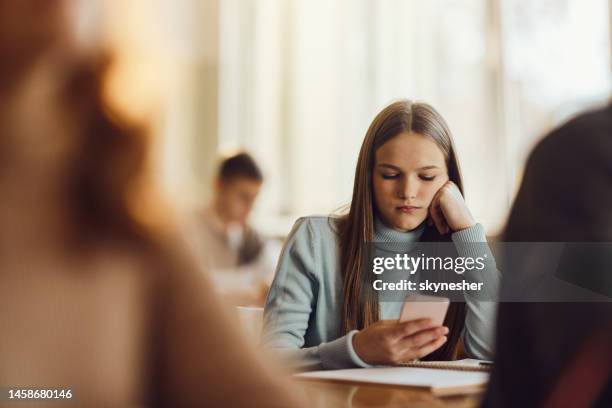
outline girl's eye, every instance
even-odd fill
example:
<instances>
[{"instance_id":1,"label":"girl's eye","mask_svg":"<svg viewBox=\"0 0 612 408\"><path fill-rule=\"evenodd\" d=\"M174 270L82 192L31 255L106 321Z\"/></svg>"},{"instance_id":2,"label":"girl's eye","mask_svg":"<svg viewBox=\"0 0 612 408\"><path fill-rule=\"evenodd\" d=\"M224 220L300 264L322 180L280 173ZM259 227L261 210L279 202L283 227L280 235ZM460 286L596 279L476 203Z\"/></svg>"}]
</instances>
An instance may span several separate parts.
<instances>
[{"instance_id":1,"label":"girl's eye","mask_svg":"<svg viewBox=\"0 0 612 408\"><path fill-rule=\"evenodd\" d=\"M435 176L429 176L421 175L419 176L422 180L427 181L433 181L435 178Z\"/></svg>"},{"instance_id":2,"label":"girl's eye","mask_svg":"<svg viewBox=\"0 0 612 408\"><path fill-rule=\"evenodd\" d=\"M392 179L397 178L399 174L398 173L394 174L385 174L383 173L382 175L383 179Z\"/></svg>"}]
</instances>

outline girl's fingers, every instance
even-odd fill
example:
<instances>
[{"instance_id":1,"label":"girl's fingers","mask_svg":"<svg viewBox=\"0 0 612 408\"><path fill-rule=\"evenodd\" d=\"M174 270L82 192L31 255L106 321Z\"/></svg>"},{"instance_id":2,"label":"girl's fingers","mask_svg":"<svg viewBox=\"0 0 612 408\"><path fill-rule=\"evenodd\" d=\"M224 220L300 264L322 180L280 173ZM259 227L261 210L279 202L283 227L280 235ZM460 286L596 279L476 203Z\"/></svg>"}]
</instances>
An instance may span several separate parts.
<instances>
[{"instance_id":1,"label":"girl's fingers","mask_svg":"<svg viewBox=\"0 0 612 408\"><path fill-rule=\"evenodd\" d=\"M452 188L454 184L450 181L447 181L435 194L430 205L430 216L434 225L440 234L445 234L449 232L450 228L447 222L442 208L440 202L441 197L448 188Z\"/></svg>"},{"instance_id":2,"label":"girl's fingers","mask_svg":"<svg viewBox=\"0 0 612 408\"><path fill-rule=\"evenodd\" d=\"M415 358L422 358L430 354L442 346L449 339L445 336L442 337L437 339L436 339L422 347L417 351L417 357Z\"/></svg>"},{"instance_id":3,"label":"girl's fingers","mask_svg":"<svg viewBox=\"0 0 612 408\"><path fill-rule=\"evenodd\" d=\"M409 361L415 359L419 359L424 357L430 354L442 346L448 340L446 336L442 336L431 341L419 348L412 348L407 351L401 361Z\"/></svg>"},{"instance_id":4,"label":"girl's fingers","mask_svg":"<svg viewBox=\"0 0 612 408\"><path fill-rule=\"evenodd\" d=\"M446 217L441 207L438 207L439 218L441 221L442 226L443 230L442 234L445 234L449 232L450 230Z\"/></svg>"},{"instance_id":5,"label":"girl's fingers","mask_svg":"<svg viewBox=\"0 0 612 408\"><path fill-rule=\"evenodd\" d=\"M444 327L437 327L421 331L416 333L411 336L403 338L401 342L405 345L407 349L417 349L422 347L435 340L437 340L444 335L448 334L448 328Z\"/></svg>"},{"instance_id":6,"label":"girl's fingers","mask_svg":"<svg viewBox=\"0 0 612 408\"><path fill-rule=\"evenodd\" d=\"M436 227L440 234L444 234L446 230L446 222L440 209L438 208L432 208L431 212L430 213L433 221Z\"/></svg>"},{"instance_id":7,"label":"girl's fingers","mask_svg":"<svg viewBox=\"0 0 612 408\"><path fill-rule=\"evenodd\" d=\"M419 332L436 327L436 326L429 317L421 319L403 322L399 323L393 333L393 334L399 338L407 337Z\"/></svg>"}]
</instances>

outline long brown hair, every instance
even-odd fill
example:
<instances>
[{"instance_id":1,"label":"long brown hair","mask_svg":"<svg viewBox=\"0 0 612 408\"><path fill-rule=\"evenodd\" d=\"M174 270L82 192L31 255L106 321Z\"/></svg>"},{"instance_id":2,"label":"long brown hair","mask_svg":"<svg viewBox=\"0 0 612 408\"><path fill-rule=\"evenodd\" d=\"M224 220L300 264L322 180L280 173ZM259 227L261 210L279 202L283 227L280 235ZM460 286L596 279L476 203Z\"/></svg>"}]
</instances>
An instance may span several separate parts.
<instances>
[{"instance_id":1,"label":"long brown hair","mask_svg":"<svg viewBox=\"0 0 612 408\"><path fill-rule=\"evenodd\" d=\"M66 204L73 216L73 235L80 243L85 244L101 239L148 241L152 230L141 214L137 214L140 196L146 183L149 136L144 125L135 123L115 109L105 100L104 89L113 60L107 54L94 60L75 65L73 72L66 84L64 97L75 116L79 115L81 134L78 139L75 153L70 161L67 182Z\"/></svg>"},{"instance_id":2,"label":"long brown hair","mask_svg":"<svg viewBox=\"0 0 612 408\"><path fill-rule=\"evenodd\" d=\"M458 162L450 131L444 119L433 107L424 103L413 103L408 100L400 100L386 107L375 117L366 134L359 155L355 175L353 193L349 212L339 219L338 230L340 241L340 264L343 275L343 292L342 327L344 332L367 327L379 320L379 310L378 295L372 286L373 275L369 273L364 262L368 243L373 241L376 206L374 202L372 176L375 163L375 152L385 143L402 133L416 133L432 139L441 150L446 160L449 179L455 183L463 194L463 185ZM445 322L449 329L449 340L444 346L428 357L435 359L440 358L452 358L463 324L465 313L464 303L452 303ZM422 237L423 241L449 241L449 236L441 236L434 227L427 227Z\"/></svg>"}]
</instances>

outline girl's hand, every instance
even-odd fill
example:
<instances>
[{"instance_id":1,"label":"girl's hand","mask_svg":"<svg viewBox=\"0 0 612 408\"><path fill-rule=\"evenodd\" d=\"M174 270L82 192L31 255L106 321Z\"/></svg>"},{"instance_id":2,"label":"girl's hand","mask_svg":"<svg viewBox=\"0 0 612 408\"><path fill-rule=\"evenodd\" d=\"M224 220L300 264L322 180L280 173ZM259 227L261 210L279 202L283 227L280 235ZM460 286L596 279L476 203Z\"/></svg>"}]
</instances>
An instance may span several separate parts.
<instances>
[{"instance_id":1,"label":"girl's hand","mask_svg":"<svg viewBox=\"0 0 612 408\"><path fill-rule=\"evenodd\" d=\"M400 363L423 357L431 353L443 345L447 341L448 327L432 325L431 319L420 319L411 321L401 322L397 320L381 320L360 331L353 336L353 347L358 356L366 363L374 365L396 365Z\"/></svg>"},{"instance_id":2,"label":"girl's hand","mask_svg":"<svg viewBox=\"0 0 612 408\"><path fill-rule=\"evenodd\" d=\"M471 227L476 224L458 187L451 181L447 181L438 191L432 200L429 210L430 214L430 225L433 223L441 234L460 231Z\"/></svg>"}]
</instances>

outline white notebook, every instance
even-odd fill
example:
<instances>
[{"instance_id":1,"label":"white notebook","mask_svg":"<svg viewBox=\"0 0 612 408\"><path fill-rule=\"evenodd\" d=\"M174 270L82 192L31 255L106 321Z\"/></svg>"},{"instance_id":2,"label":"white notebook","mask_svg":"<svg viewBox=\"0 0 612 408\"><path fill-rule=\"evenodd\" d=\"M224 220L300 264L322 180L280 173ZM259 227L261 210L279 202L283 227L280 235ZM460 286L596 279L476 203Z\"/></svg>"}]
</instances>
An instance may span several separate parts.
<instances>
[{"instance_id":1,"label":"white notebook","mask_svg":"<svg viewBox=\"0 0 612 408\"><path fill-rule=\"evenodd\" d=\"M483 391L486 386L489 376L487 372L461 371L435 368L403 367L378 367L374 368L363 368L306 372L294 375L299 379L308 380L339 381L344 382L381 384L388 385L424 388L429 390L436 395L451 395L477 393Z\"/></svg>"}]
</instances>

